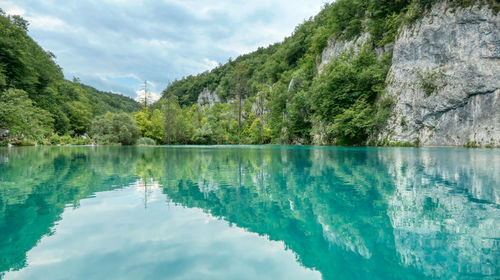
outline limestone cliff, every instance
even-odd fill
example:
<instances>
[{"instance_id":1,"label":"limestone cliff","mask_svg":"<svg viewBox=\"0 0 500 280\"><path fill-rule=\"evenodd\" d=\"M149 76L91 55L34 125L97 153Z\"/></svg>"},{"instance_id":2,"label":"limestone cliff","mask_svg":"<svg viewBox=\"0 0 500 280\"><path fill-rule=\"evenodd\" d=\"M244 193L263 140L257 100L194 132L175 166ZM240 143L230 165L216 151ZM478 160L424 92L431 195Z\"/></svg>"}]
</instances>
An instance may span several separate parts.
<instances>
[{"instance_id":1,"label":"limestone cliff","mask_svg":"<svg viewBox=\"0 0 500 280\"><path fill-rule=\"evenodd\" d=\"M491 146L500 146L500 15L497 15L485 5L462 9L452 9L447 2L436 5L421 21L409 26L403 27L394 45L392 64L387 80L387 96L394 98L394 110L387 126L378 137L379 141L387 140L391 142L413 142L425 146L460 146L464 145Z\"/></svg>"},{"instance_id":2,"label":"limestone cliff","mask_svg":"<svg viewBox=\"0 0 500 280\"><path fill-rule=\"evenodd\" d=\"M216 92L216 90L211 91L207 88L204 88L202 92L200 93L198 97L197 102L200 106L207 106L212 107L215 103L220 102L220 99Z\"/></svg>"},{"instance_id":3,"label":"limestone cliff","mask_svg":"<svg viewBox=\"0 0 500 280\"><path fill-rule=\"evenodd\" d=\"M330 34L321 13L316 20L311 20L308 32L293 35L282 43L244 56L213 71L202 74L199 79L183 80L171 86L178 96L187 95L203 106L234 99L238 90L235 81L237 64L248 70L247 101L255 102L254 97L268 87L263 118L272 129L271 141L275 143L328 145L333 144L357 145L368 144L412 143L424 146L477 146L500 147L500 20L499 5L490 0L459 1L439 0L425 2L413 1L385 19L391 28L372 21L370 12L362 11L358 16L359 23L354 30L340 29ZM374 62L366 58L362 67L356 67L356 58L363 58L361 50L374 53L379 60ZM324 8L335 18L343 8L333 4ZM307 50L307 37L312 35L314 43ZM335 75L342 71L351 76ZM346 52L353 53L335 59ZM214 92L206 88L218 87ZM366 88L357 87L368 83ZM366 107L361 100L368 101ZM255 112L256 104L251 108Z\"/></svg>"},{"instance_id":4,"label":"limestone cliff","mask_svg":"<svg viewBox=\"0 0 500 280\"><path fill-rule=\"evenodd\" d=\"M332 39L328 41L327 47L325 47L321 55L321 60L317 68L319 74L321 74L324 66L331 62L334 58L351 49L356 53L357 53L360 48L369 41L370 37L370 33L362 33L361 35L353 40L342 40Z\"/></svg>"}]
</instances>

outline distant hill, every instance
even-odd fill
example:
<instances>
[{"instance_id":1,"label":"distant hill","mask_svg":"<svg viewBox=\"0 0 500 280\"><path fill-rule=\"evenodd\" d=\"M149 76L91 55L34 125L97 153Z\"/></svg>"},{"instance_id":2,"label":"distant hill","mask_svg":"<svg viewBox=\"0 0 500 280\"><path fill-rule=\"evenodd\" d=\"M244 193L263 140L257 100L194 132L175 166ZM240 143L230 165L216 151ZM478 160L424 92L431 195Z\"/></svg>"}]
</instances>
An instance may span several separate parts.
<instances>
[{"instance_id":1,"label":"distant hill","mask_svg":"<svg viewBox=\"0 0 500 280\"><path fill-rule=\"evenodd\" d=\"M92 119L109 111L114 113L125 112L129 113L139 110L139 104L131 98L122 95L104 92L78 82L65 80L61 69L54 61L55 56L51 52L43 50L27 33L29 22L18 16L8 16L0 9L0 128L11 130L12 136L21 137L26 136L33 139L39 139L44 138L54 133L61 135L73 135L87 133Z\"/></svg>"},{"instance_id":2,"label":"distant hill","mask_svg":"<svg viewBox=\"0 0 500 280\"><path fill-rule=\"evenodd\" d=\"M82 84L81 86L84 88L88 95L91 103L96 105L93 109L93 115L101 115L107 112L117 113L124 112L131 113L139 110L140 104L130 97L119 94L108 92L104 92L96 89L90 86Z\"/></svg>"}]
</instances>

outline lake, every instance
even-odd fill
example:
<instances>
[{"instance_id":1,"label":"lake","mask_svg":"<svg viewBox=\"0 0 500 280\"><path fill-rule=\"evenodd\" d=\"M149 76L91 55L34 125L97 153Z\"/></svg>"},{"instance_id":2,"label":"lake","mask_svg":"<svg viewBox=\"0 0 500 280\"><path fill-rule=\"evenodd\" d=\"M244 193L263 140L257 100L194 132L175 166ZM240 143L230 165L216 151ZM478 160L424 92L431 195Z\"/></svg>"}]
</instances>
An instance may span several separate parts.
<instances>
[{"instance_id":1,"label":"lake","mask_svg":"<svg viewBox=\"0 0 500 280\"><path fill-rule=\"evenodd\" d=\"M0 278L5 279L434 279L500 279L500 150L439 148L368 148L271 146L69 147L25 147L0 149Z\"/></svg>"}]
</instances>

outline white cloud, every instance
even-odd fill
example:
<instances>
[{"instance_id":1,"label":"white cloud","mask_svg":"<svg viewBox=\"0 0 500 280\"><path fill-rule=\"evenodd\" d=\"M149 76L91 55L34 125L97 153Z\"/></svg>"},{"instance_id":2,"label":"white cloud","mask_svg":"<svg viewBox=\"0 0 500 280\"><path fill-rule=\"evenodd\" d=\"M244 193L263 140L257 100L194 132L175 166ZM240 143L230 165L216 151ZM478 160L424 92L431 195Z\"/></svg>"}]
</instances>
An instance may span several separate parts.
<instances>
[{"instance_id":1,"label":"white cloud","mask_svg":"<svg viewBox=\"0 0 500 280\"><path fill-rule=\"evenodd\" d=\"M57 55L57 61L64 70L66 77L79 76L83 83L87 83L99 89L109 91L119 91L133 97L138 89L142 88L141 81L150 80L151 92L159 93L171 81L212 69L227 60L279 41L290 35L298 24L319 12L325 0L257 0L253 1L239 0L184 0L138 1L113 0L91 1L66 0L63 6L56 0L0 0L0 6L7 12L21 14L31 22L29 34L43 47ZM101 77L118 77L108 79ZM127 80L123 77L134 77Z\"/></svg>"},{"instance_id":2,"label":"white cloud","mask_svg":"<svg viewBox=\"0 0 500 280\"><path fill-rule=\"evenodd\" d=\"M38 29L46 31L64 32L67 27L67 26L61 19L49 16L30 16L32 17L27 17L27 19L30 23L30 29Z\"/></svg>"},{"instance_id":3,"label":"white cloud","mask_svg":"<svg viewBox=\"0 0 500 280\"><path fill-rule=\"evenodd\" d=\"M6 3L2 1L0 1L0 5L1 3L2 7L5 7L4 10L8 15L18 15L23 16L26 12L25 10L12 4L13 3Z\"/></svg>"},{"instance_id":4,"label":"white cloud","mask_svg":"<svg viewBox=\"0 0 500 280\"><path fill-rule=\"evenodd\" d=\"M153 92L152 92L148 90L147 93L147 103L150 104L160 99L160 94ZM144 88L140 90L136 91L136 95L137 95L134 99L138 102L144 102L145 94Z\"/></svg>"},{"instance_id":5,"label":"white cloud","mask_svg":"<svg viewBox=\"0 0 500 280\"><path fill-rule=\"evenodd\" d=\"M211 70L218 66L220 64L217 61L208 59L209 58L204 58L203 61L203 68L207 70Z\"/></svg>"}]
</instances>

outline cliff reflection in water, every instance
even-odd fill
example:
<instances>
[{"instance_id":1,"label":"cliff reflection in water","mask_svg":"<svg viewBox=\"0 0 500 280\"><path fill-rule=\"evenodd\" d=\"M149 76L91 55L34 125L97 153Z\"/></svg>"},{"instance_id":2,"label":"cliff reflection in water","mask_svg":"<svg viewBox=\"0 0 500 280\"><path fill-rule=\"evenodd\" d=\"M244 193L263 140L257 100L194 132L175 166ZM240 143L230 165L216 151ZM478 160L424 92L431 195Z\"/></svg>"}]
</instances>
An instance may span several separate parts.
<instances>
[{"instance_id":1,"label":"cliff reflection in water","mask_svg":"<svg viewBox=\"0 0 500 280\"><path fill-rule=\"evenodd\" d=\"M195 207L247 230L283 243L296 254L298 260L303 266L319 271L325 279L417 279L438 277L447 278L494 278L500 274L500 206L500 174L500 153L496 150L341 148L275 147L97 147L67 147L0 150L0 207L0 245L1 271L16 270L26 265L26 252L36 245L42 236L49 234L66 206L78 207L78 201L97 192L123 187L135 182L156 182L168 200L189 208ZM144 202L147 207L147 190Z\"/></svg>"}]
</instances>

